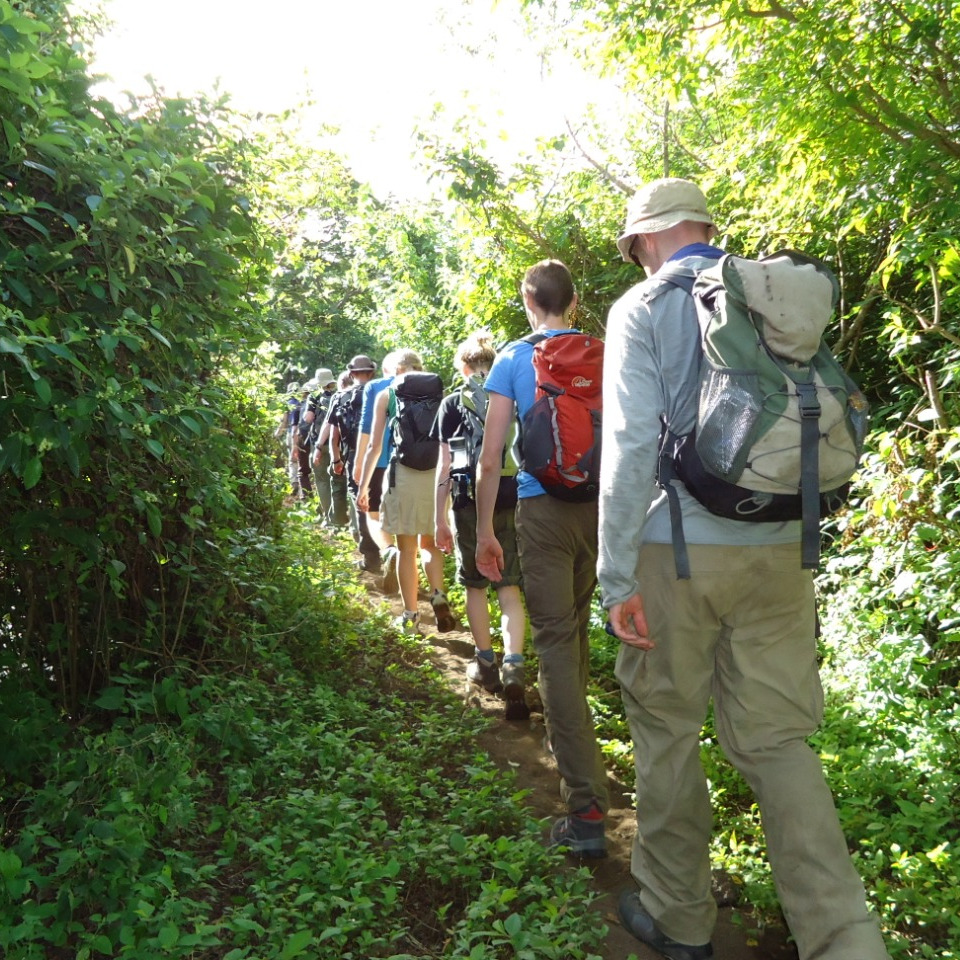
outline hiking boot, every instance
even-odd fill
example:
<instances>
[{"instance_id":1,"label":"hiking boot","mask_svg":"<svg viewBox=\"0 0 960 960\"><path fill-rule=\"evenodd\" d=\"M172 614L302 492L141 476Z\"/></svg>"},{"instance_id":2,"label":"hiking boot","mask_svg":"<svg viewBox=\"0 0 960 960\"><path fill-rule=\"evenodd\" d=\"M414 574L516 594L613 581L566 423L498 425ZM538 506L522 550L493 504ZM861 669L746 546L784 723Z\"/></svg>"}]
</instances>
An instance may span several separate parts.
<instances>
[{"instance_id":1,"label":"hiking boot","mask_svg":"<svg viewBox=\"0 0 960 960\"><path fill-rule=\"evenodd\" d=\"M682 944L665 935L657 926L653 919L640 902L639 892L635 889L626 889L621 893L618 904L618 914L622 924L633 936L671 960L708 960L714 956L711 944L693 945Z\"/></svg>"},{"instance_id":2,"label":"hiking boot","mask_svg":"<svg viewBox=\"0 0 960 960\"><path fill-rule=\"evenodd\" d=\"M400 634L407 636L416 636L420 634L419 625L419 614L415 614L411 616L407 613L403 613L394 621L394 625Z\"/></svg>"},{"instance_id":3,"label":"hiking boot","mask_svg":"<svg viewBox=\"0 0 960 960\"><path fill-rule=\"evenodd\" d=\"M434 592L430 600L436 619L438 632L449 632L456 629L457 623L450 610L446 595L440 590Z\"/></svg>"},{"instance_id":4,"label":"hiking boot","mask_svg":"<svg viewBox=\"0 0 960 960\"><path fill-rule=\"evenodd\" d=\"M391 546L386 549L382 556L382 565L381 570L382 574L381 585L382 592L389 595L397 594L399 591L398 568L398 551L396 547Z\"/></svg>"},{"instance_id":5,"label":"hiking boot","mask_svg":"<svg viewBox=\"0 0 960 960\"><path fill-rule=\"evenodd\" d=\"M466 671L468 680L490 693L498 693L502 688L499 669L495 661L487 661L475 655L467 666Z\"/></svg>"},{"instance_id":6,"label":"hiking boot","mask_svg":"<svg viewBox=\"0 0 960 960\"><path fill-rule=\"evenodd\" d=\"M554 823L551 832L550 847L564 847L570 854L583 858L603 858L607 856L605 840L605 829L604 818L589 819L571 812L568 816L559 819Z\"/></svg>"},{"instance_id":7,"label":"hiking boot","mask_svg":"<svg viewBox=\"0 0 960 960\"><path fill-rule=\"evenodd\" d=\"M363 555L361 559L355 562L356 569L362 572L369 572L378 574L382 573L382 563L379 554L371 554L369 555Z\"/></svg>"},{"instance_id":8,"label":"hiking boot","mask_svg":"<svg viewBox=\"0 0 960 960\"><path fill-rule=\"evenodd\" d=\"M504 698L508 700L520 700L524 698L525 684L525 675L523 662L504 662L501 668Z\"/></svg>"}]
</instances>

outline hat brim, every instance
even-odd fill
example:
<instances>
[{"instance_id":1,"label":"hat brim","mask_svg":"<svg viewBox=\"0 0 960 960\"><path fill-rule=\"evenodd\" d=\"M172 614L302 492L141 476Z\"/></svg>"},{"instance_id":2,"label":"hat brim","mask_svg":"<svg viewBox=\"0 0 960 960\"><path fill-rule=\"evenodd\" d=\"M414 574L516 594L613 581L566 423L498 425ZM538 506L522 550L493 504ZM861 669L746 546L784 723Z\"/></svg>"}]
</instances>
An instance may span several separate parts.
<instances>
[{"instance_id":1,"label":"hat brim","mask_svg":"<svg viewBox=\"0 0 960 960\"><path fill-rule=\"evenodd\" d=\"M639 234L656 233L670 228L682 222L690 221L715 226L713 219L708 215L694 211L672 211L657 217L650 217L629 224L617 240L616 244L624 262L632 262L629 253L634 238Z\"/></svg>"}]
</instances>

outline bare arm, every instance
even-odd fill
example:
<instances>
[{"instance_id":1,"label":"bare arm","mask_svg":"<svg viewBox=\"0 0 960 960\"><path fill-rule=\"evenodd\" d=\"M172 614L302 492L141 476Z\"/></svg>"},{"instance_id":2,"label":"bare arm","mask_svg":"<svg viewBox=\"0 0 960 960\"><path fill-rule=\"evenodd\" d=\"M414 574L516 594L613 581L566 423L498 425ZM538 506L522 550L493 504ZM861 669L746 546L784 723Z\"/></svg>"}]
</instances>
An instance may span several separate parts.
<instances>
[{"instance_id":1,"label":"bare arm","mask_svg":"<svg viewBox=\"0 0 960 960\"><path fill-rule=\"evenodd\" d=\"M370 440L363 459L360 479L358 483L358 503L365 508L368 501L369 485L381 451L386 424L389 390L384 390L376 397Z\"/></svg>"},{"instance_id":2,"label":"bare arm","mask_svg":"<svg viewBox=\"0 0 960 960\"><path fill-rule=\"evenodd\" d=\"M476 488L477 516L477 540L476 559L478 571L493 582L499 582L504 561L502 547L494 534L493 515L500 479L504 447L514 412L514 400L501 394L491 393L489 397L482 444L478 466Z\"/></svg>"},{"instance_id":3,"label":"bare arm","mask_svg":"<svg viewBox=\"0 0 960 960\"><path fill-rule=\"evenodd\" d=\"M435 476L436 480L435 495L435 541L442 552L449 553L453 547L453 538L448 518L451 483L450 473L451 457L449 443L441 440L439 448L439 457Z\"/></svg>"}]
</instances>

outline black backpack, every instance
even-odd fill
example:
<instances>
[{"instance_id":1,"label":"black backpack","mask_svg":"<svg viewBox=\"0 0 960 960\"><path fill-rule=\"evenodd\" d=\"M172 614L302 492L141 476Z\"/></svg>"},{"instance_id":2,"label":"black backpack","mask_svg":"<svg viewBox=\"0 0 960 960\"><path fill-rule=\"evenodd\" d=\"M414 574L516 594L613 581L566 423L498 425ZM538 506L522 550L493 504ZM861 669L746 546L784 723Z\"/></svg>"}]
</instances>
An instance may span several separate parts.
<instances>
[{"instance_id":1,"label":"black backpack","mask_svg":"<svg viewBox=\"0 0 960 960\"><path fill-rule=\"evenodd\" d=\"M392 462L423 471L435 469L439 458L439 441L431 439L430 435L443 395L443 382L437 374L412 370L397 377L391 389L391 409L393 413L391 424L393 440Z\"/></svg>"},{"instance_id":2,"label":"black backpack","mask_svg":"<svg viewBox=\"0 0 960 960\"><path fill-rule=\"evenodd\" d=\"M364 384L357 384L340 395L337 399L337 421L339 425L341 456L345 461L352 463L358 438L361 420Z\"/></svg>"}]
</instances>

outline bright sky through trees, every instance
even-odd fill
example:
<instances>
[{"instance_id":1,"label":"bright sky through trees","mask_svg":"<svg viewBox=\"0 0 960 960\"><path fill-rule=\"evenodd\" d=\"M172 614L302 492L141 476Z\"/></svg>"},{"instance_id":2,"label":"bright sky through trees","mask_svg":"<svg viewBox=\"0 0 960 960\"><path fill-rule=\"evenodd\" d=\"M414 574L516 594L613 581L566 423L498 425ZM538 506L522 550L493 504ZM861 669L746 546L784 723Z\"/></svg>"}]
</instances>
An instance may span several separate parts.
<instances>
[{"instance_id":1,"label":"bright sky through trees","mask_svg":"<svg viewBox=\"0 0 960 960\"><path fill-rule=\"evenodd\" d=\"M481 116L491 143L509 141L511 153L531 143L534 137L563 130L563 117L583 110L585 79L545 79L535 41L525 36L515 3L490 0L223 0L166 0L161 4L132 0L107 0L106 12L116 25L95 47L94 70L114 78L107 90L111 96L122 90L145 92L148 73L168 95L213 91L216 81L241 111L279 112L310 98L317 106L306 115L317 124L336 124L343 132L338 144L360 179L370 181L379 192L413 193L418 190L410 159L414 124L427 118L440 101L449 123L467 112ZM74 0L75 7L92 5L97 0Z\"/></svg>"}]
</instances>

